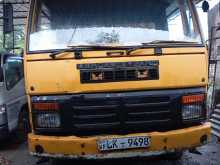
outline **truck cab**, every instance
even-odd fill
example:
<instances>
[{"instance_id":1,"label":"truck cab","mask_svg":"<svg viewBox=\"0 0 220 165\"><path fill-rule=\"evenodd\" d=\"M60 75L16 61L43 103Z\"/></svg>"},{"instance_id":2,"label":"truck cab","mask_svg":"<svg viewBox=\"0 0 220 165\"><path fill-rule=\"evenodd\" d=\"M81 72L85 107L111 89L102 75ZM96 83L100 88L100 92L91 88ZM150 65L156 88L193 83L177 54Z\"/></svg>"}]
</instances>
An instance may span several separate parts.
<instances>
[{"instance_id":1,"label":"truck cab","mask_svg":"<svg viewBox=\"0 0 220 165\"><path fill-rule=\"evenodd\" d=\"M115 158L155 155L166 153L173 153L197 147L206 144L210 138L210 125L206 120L206 91L208 83L208 59L197 12L195 6L198 1L190 0L137 0L71 0L31 0L26 39L26 49L24 58L26 90L31 111L32 133L29 134L29 148L31 155L54 158L79 158L92 159Z\"/></svg>"},{"instance_id":2,"label":"truck cab","mask_svg":"<svg viewBox=\"0 0 220 165\"><path fill-rule=\"evenodd\" d=\"M4 139L9 136L12 132L19 130L19 125L25 120L29 118L23 119L24 111L27 112L27 98L25 93L24 82L23 75L24 77L23 68L23 57L8 53L1 53L0 56L1 63L0 76L0 139Z\"/></svg>"}]
</instances>

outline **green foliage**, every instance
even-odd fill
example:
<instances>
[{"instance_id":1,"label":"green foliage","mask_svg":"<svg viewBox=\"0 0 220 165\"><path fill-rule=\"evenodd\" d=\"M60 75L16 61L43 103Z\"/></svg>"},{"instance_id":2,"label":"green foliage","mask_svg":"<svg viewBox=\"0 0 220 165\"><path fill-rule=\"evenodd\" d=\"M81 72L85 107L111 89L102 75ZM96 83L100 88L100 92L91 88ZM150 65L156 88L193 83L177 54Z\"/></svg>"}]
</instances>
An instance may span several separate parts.
<instances>
[{"instance_id":1,"label":"green foliage","mask_svg":"<svg viewBox=\"0 0 220 165\"><path fill-rule=\"evenodd\" d=\"M16 53L20 53L22 51L20 50L24 48L24 38L25 36L24 31L24 27L22 26L17 26L15 27L14 36L14 42L15 44L13 49L13 34L14 33L8 34L6 34L5 37L5 46L4 48L3 41L4 39L3 32L0 33L0 52L13 52L14 49L15 54Z\"/></svg>"},{"instance_id":2,"label":"green foliage","mask_svg":"<svg viewBox=\"0 0 220 165\"><path fill-rule=\"evenodd\" d=\"M15 47L25 48L24 47L24 37L25 39L24 27L19 26L19 27L16 28L15 35Z\"/></svg>"}]
</instances>

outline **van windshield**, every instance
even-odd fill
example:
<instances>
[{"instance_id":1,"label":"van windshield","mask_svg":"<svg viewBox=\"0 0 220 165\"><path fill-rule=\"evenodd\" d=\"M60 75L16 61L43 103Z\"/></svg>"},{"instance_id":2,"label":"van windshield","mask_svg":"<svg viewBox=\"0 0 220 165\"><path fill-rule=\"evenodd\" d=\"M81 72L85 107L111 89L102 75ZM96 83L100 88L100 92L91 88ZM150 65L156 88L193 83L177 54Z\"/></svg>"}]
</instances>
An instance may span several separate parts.
<instances>
[{"instance_id":1,"label":"van windshield","mask_svg":"<svg viewBox=\"0 0 220 165\"><path fill-rule=\"evenodd\" d=\"M147 43L158 40L175 41L180 41L201 43L201 36L199 35L195 17L192 11L193 7L193 3L192 0L115 0L76 0L72 1L66 0L35 0L36 2L32 13L32 17L29 29L29 51L38 51L58 49L64 49L71 45L115 45L126 46L139 45L143 43Z\"/></svg>"}]
</instances>

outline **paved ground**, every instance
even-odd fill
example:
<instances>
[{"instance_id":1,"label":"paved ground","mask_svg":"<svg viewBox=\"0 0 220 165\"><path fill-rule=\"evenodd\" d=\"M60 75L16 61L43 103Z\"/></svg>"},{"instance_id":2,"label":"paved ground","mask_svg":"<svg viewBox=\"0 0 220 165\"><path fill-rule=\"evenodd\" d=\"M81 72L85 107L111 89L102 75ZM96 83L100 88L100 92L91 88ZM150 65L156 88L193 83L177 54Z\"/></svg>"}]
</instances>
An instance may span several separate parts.
<instances>
[{"instance_id":1,"label":"paved ground","mask_svg":"<svg viewBox=\"0 0 220 165\"><path fill-rule=\"evenodd\" d=\"M217 143L215 138L213 138L212 142L209 144L198 149L201 153L203 155L192 154L188 152L184 153L184 155L181 160L177 161L166 160L165 158L161 158L135 159L111 160L105 161L66 161L58 163L58 162L55 164L64 165L82 165L87 164L106 165L119 164L124 165L122 164L131 165L185 165L220 165L220 143ZM20 144L13 142L13 140L9 139L8 140L0 142L0 165L38 165L36 164L43 165L47 165L52 164L47 160L43 161L39 159L33 157L28 154L27 147L26 143Z\"/></svg>"}]
</instances>

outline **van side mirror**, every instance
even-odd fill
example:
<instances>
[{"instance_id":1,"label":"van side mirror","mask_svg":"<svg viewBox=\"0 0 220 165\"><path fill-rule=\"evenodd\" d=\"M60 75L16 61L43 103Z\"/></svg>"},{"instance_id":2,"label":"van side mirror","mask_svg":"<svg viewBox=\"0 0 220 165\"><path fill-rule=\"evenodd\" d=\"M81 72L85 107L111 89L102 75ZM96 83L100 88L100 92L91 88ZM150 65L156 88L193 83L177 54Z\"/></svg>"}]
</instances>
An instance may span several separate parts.
<instances>
[{"instance_id":1,"label":"van side mirror","mask_svg":"<svg viewBox=\"0 0 220 165\"><path fill-rule=\"evenodd\" d=\"M12 4L8 3L6 4L4 4L3 7L3 31L6 35L6 33L10 33L13 32L14 27L13 26L13 8Z\"/></svg>"},{"instance_id":2,"label":"van side mirror","mask_svg":"<svg viewBox=\"0 0 220 165\"><path fill-rule=\"evenodd\" d=\"M205 0L204 2L203 0L202 7L203 12L208 12L209 10L209 6L210 8L209 3L209 2Z\"/></svg>"}]
</instances>

